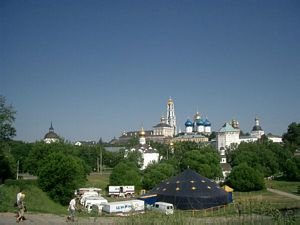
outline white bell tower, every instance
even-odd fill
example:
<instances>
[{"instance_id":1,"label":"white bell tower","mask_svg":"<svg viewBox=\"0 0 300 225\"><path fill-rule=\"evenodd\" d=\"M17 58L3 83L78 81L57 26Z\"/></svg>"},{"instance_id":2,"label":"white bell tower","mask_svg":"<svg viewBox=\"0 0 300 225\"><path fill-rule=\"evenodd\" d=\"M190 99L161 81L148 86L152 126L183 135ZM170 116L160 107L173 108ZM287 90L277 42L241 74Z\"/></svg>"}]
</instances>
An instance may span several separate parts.
<instances>
[{"instance_id":1,"label":"white bell tower","mask_svg":"<svg viewBox=\"0 0 300 225\"><path fill-rule=\"evenodd\" d=\"M173 100L170 98L172 97L170 97L167 104L167 124L168 124L173 127L174 131L174 135L178 134L177 133L176 120L174 105L174 104Z\"/></svg>"}]
</instances>

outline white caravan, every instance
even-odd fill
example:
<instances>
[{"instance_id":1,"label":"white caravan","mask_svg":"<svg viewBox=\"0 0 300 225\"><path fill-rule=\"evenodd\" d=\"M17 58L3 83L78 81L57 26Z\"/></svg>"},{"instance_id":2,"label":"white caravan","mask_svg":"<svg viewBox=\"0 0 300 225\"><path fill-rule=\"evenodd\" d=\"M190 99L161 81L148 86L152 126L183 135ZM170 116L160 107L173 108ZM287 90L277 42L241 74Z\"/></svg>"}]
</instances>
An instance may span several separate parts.
<instances>
[{"instance_id":1,"label":"white caravan","mask_svg":"<svg viewBox=\"0 0 300 225\"><path fill-rule=\"evenodd\" d=\"M109 202L104 198L99 196L93 196L85 198L84 204L83 204L86 208L87 206L88 205L99 205L104 204Z\"/></svg>"},{"instance_id":2,"label":"white caravan","mask_svg":"<svg viewBox=\"0 0 300 225\"><path fill-rule=\"evenodd\" d=\"M88 192L97 192L100 196L100 193L102 189L93 187L89 187L87 188L80 188L75 191L75 194L78 195L82 196L84 194Z\"/></svg>"},{"instance_id":3,"label":"white caravan","mask_svg":"<svg viewBox=\"0 0 300 225\"><path fill-rule=\"evenodd\" d=\"M99 197L99 194L97 192L91 191L90 192L86 192L81 196L80 200L80 204L83 205L84 205L85 200L90 197Z\"/></svg>"},{"instance_id":4,"label":"white caravan","mask_svg":"<svg viewBox=\"0 0 300 225\"><path fill-rule=\"evenodd\" d=\"M103 205L102 211L109 213L121 213L140 212L144 212L145 208L144 201L140 200L130 200L126 201L112 202L104 204Z\"/></svg>"},{"instance_id":5,"label":"white caravan","mask_svg":"<svg viewBox=\"0 0 300 225\"><path fill-rule=\"evenodd\" d=\"M133 197L135 192L135 188L132 184L131 186L109 186L109 196L114 197Z\"/></svg>"}]
</instances>

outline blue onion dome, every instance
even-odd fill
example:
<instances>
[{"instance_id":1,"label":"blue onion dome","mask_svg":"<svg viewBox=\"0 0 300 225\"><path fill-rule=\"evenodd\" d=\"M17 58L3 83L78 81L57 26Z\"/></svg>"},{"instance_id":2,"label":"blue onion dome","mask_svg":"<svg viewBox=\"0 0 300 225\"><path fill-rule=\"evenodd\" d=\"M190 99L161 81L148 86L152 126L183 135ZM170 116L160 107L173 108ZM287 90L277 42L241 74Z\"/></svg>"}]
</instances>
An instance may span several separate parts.
<instances>
[{"instance_id":1,"label":"blue onion dome","mask_svg":"<svg viewBox=\"0 0 300 225\"><path fill-rule=\"evenodd\" d=\"M192 127L193 126L193 122L189 119L187 119L186 123L185 121L185 126L188 127Z\"/></svg>"},{"instance_id":2,"label":"blue onion dome","mask_svg":"<svg viewBox=\"0 0 300 225\"><path fill-rule=\"evenodd\" d=\"M204 126L204 122L205 123L202 119L198 119L197 121L196 119L196 125L199 126Z\"/></svg>"},{"instance_id":3,"label":"blue onion dome","mask_svg":"<svg viewBox=\"0 0 300 225\"><path fill-rule=\"evenodd\" d=\"M209 120L207 118L204 122L204 126L211 126L211 124Z\"/></svg>"}]
</instances>

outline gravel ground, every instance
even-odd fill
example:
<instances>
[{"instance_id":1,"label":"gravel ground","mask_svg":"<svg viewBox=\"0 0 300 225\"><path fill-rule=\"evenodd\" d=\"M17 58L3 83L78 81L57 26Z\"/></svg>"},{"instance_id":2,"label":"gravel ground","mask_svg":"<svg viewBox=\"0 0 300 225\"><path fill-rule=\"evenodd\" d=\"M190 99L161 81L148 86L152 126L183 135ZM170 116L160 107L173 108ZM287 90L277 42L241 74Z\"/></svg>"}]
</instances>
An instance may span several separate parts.
<instances>
[{"instance_id":1,"label":"gravel ground","mask_svg":"<svg viewBox=\"0 0 300 225\"><path fill-rule=\"evenodd\" d=\"M32 214L28 213L24 216L28 219L19 223L19 224L42 225L65 225L69 224L80 225L110 225L131 224L129 220L124 219L126 218L118 217L82 217L76 218L75 222L66 222L66 216L61 216L49 214ZM238 217L218 217L196 218L189 218L189 224L207 224L222 225L226 225L230 224L231 225L247 224L249 223L245 223L251 221L249 224L256 223L254 225L261 225L272 224L271 218L255 215L245 215L240 218ZM14 213L0 213L0 225L5 225L16 224L16 218ZM183 224L178 221L178 224ZM162 225L168 225L167 223ZM151 221L148 222L151 224Z\"/></svg>"},{"instance_id":2,"label":"gravel ground","mask_svg":"<svg viewBox=\"0 0 300 225\"><path fill-rule=\"evenodd\" d=\"M23 221L18 224L43 225L51 225L72 224L82 224L82 225L86 224L90 225L103 224L114 224L122 218L112 217L84 217L76 218L76 222L66 222L66 216L61 216L49 214L33 214L27 213L26 215L25 213L26 220ZM4 225L17 224L15 214L13 213L0 213L0 225Z\"/></svg>"}]
</instances>

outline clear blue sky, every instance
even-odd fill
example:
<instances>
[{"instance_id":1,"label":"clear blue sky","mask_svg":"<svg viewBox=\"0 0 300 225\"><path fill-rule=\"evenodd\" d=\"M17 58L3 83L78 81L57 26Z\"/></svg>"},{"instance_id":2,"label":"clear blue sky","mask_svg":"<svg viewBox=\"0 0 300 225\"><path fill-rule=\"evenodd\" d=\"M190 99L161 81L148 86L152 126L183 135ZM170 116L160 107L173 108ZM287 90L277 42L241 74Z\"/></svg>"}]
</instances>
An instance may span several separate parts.
<instances>
[{"instance_id":1,"label":"clear blue sky","mask_svg":"<svg viewBox=\"0 0 300 225\"><path fill-rule=\"evenodd\" d=\"M0 92L17 111L15 125L17 132L16 140L32 141L39 140L47 133L52 121L56 133L71 141L82 140L93 140L98 141L101 136L106 142L123 131L139 129L143 125L146 130L158 123L170 95L174 100L178 125L183 130L185 120L195 114L197 109L211 121L213 130L219 130L222 125L233 118L239 120L241 128L244 132L249 132L254 124L254 118L257 114L266 133L283 134L292 121L300 123L300 1L281 0L248 0L242 1L218 0L196 1L160 0L143 1L125 0L0 0Z\"/></svg>"}]
</instances>

